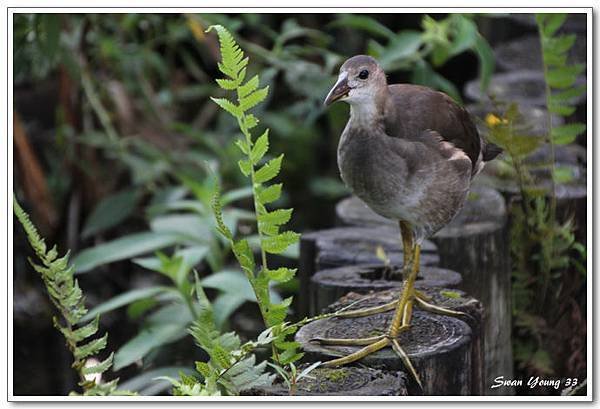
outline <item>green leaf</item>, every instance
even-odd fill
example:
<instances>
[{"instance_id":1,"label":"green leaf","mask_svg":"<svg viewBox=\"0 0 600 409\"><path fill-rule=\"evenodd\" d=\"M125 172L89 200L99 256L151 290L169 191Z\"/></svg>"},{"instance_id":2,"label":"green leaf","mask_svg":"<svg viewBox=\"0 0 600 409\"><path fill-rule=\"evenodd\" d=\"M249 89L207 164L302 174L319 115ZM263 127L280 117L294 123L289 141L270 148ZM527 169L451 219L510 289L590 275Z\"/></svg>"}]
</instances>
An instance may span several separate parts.
<instances>
[{"instance_id":1,"label":"green leaf","mask_svg":"<svg viewBox=\"0 0 600 409\"><path fill-rule=\"evenodd\" d=\"M294 209L279 209L266 213L258 215L258 221L265 224L276 225L281 225L286 223L290 220L293 210Z\"/></svg>"},{"instance_id":2,"label":"green leaf","mask_svg":"<svg viewBox=\"0 0 600 409\"><path fill-rule=\"evenodd\" d=\"M264 205L276 201L281 196L282 186L281 182L278 184L274 184L265 188L261 187L258 191L257 196L258 202Z\"/></svg>"},{"instance_id":3,"label":"green leaf","mask_svg":"<svg viewBox=\"0 0 600 409\"><path fill-rule=\"evenodd\" d=\"M578 75L584 70L584 66L580 64L569 66L564 66L559 68L549 69L546 75L546 79L550 87L562 89L567 88L573 85L576 81Z\"/></svg>"},{"instance_id":4,"label":"green leaf","mask_svg":"<svg viewBox=\"0 0 600 409\"><path fill-rule=\"evenodd\" d=\"M243 159L238 161L238 164L241 171L244 175L244 176L248 177L251 173L252 169L252 163L248 160Z\"/></svg>"},{"instance_id":5,"label":"green leaf","mask_svg":"<svg viewBox=\"0 0 600 409\"><path fill-rule=\"evenodd\" d=\"M238 87L239 83L235 80L223 79L216 79L217 84L222 88L226 90L234 90Z\"/></svg>"},{"instance_id":6,"label":"green leaf","mask_svg":"<svg viewBox=\"0 0 600 409\"><path fill-rule=\"evenodd\" d=\"M93 335L97 332L98 328L99 320L99 315L95 315L95 318L89 323L77 329L72 331L70 338L76 342L79 342Z\"/></svg>"},{"instance_id":7,"label":"green leaf","mask_svg":"<svg viewBox=\"0 0 600 409\"><path fill-rule=\"evenodd\" d=\"M255 127L259 122L259 121L255 116L251 114L248 114L244 116L244 124L247 129L251 129Z\"/></svg>"},{"instance_id":8,"label":"green leaf","mask_svg":"<svg viewBox=\"0 0 600 409\"><path fill-rule=\"evenodd\" d=\"M239 98L243 98L249 95L249 94L257 89L259 85L259 79L258 75L256 75L253 77L247 82L243 85L239 87L238 92L238 96Z\"/></svg>"},{"instance_id":9,"label":"green leaf","mask_svg":"<svg viewBox=\"0 0 600 409\"><path fill-rule=\"evenodd\" d=\"M569 101L585 93L586 89L586 85L581 85L559 92L555 92L551 94L551 101Z\"/></svg>"},{"instance_id":10,"label":"green leaf","mask_svg":"<svg viewBox=\"0 0 600 409\"><path fill-rule=\"evenodd\" d=\"M543 34L548 37L553 36L558 29L562 26L567 17L567 13L554 13L550 14L547 14L543 22Z\"/></svg>"},{"instance_id":11,"label":"green leaf","mask_svg":"<svg viewBox=\"0 0 600 409\"><path fill-rule=\"evenodd\" d=\"M477 27L473 21L469 18L459 14L455 14L451 16L453 25L453 33L451 46L448 51L449 56L457 55L469 49L474 47L477 40L478 34Z\"/></svg>"},{"instance_id":12,"label":"green leaf","mask_svg":"<svg viewBox=\"0 0 600 409\"><path fill-rule=\"evenodd\" d=\"M135 301L155 296L169 290L169 287L161 286L155 286L127 291L116 296L98 305L89 311L81 320L83 322L104 313L117 309L135 302Z\"/></svg>"},{"instance_id":13,"label":"green leaf","mask_svg":"<svg viewBox=\"0 0 600 409\"><path fill-rule=\"evenodd\" d=\"M417 52L423 43L422 33L412 30L406 30L396 35L382 53L379 59L381 66L385 69L393 68L397 64L413 57Z\"/></svg>"},{"instance_id":14,"label":"green leaf","mask_svg":"<svg viewBox=\"0 0 600 409\"><path fill-rule=\"evenodd\" d=\"M565 125L557 126L552 128L551 135L554 142L555 143L560 145L567 144L574 142L577 136L582 133L586 130L586 125L579 123L574 123Z\"/></svg>"},{"instance_id":15,"label":"green leaf","mask_svg":"<svg viewBox=\"0 0 600 409\"><path fill-rule=\"evenodd\" d=\"M267 97L269 88L267 85L266 87L259 89L244 97L240 99L239 105L239 109L243 112L247 111L257 105L261 102Z\"/></svg>"},{"instance_id":16,"label":"green leaf","mask_svg":"<svg viewBox=\"0 0 600 409\"><path fill-rule=\"evenodd\" d=\"M250 149L247 142L243 139L237 139L235 142L235 143L243 153L247 155L250 151Z\"/></svg>"},{"instance_id":17,"label":"green leaf","mask_svg":"<svg viewBox=\"0 0 600 409\"><path fill-rule=\"evenodd\" d=\"M275 236L263 238L262 243L263 249L267 252L273 254L278 254L283 252L286 248L292 244L297 242L300 236L299 234L291 231L286 231Z\"/></svg>"},{"instance_id":18,"label":"green leaf","mask_svg":"<svg viewBox=\"0 0 600 409\"><path fill-rule=\"evenodd\" d=\"M89 341L89 342L83 345L76 347L73 354L77 360L79 360L87 357L96 354L105 348L107 342L108 334L105 334L103 337Z\"/></svg>"},{"instance_id":19,"label":"green leaf","mask_svg":"<svg viewBox=\"0 0 600 409\"><path fill-rule=\"evenodd\" d=\"M120 260L127 259L173 245L179 242L181 238L179 235L154 232L143 232L129 235L86 249L81 252L72 260L77 273L82 273L87 272L98 266Z\"/></svg>"},{"instance_id":20,"label":"green leaf","mask_svg":"<svg viewBox=\"0 0 600 409\"><path fill-rule=\"evenodd\" d=\"M230 101L224 98L217 98L211 97L212 102L213 101L228 113L237 118L241 116L242 112L241 108Z\"/></svg>"},{"instance_id":21,"label":"green leaf","mask_svg":"<svg viewBox=\"0 0 600 409\"><path fill-rule=\"evenodd\" d=\"M482 92L486 91L489 85L489 82L493 73L495 69L495 59L493 51L485 39L480 35L478 35L475 44L474 48L478 58L479 62L479 76L481 79L480 87Z\"/></svg>"},{"instance_id":22,"label":"green leaf","mask_svg":"<svg viewBox=\"0 0 600 409\"><path fill-rule=\"evenodd\" d=\"M255 174L255 183L263 183L268 181L274 178L279 173L284 154L281 154L280 156L271 160L262 166Z\"/></svg>"},{"instance_id":23,"label":"green leaf","mask_svg":"<svg viewBox=\"0 0 600 409\"><path fill-rule=\"evenodd\" d=\"M254 256L250 247L247 240L244 239L233 243L232 249L236 258L240 264L245 273L248 277L252 277L254 274L255 265Z\"/></svg>"},{"instance_id":24,"label":"green leaf","mask_svg":"<svg viewBox=\"0 0 600 409\"><path fill-rule=\"evenodd\" d=\"M137 201L138 195L136 190L126 190L106 197L102 199L85 222L82 233L82 238L86 238L105 230L109 229L117 225L127 218L135 209Z\"/></svg>"},{"instance_id":25,"label":"green leaf","mask_svg":"<svg viewBox=\"0 0 600 409\"><path fill-rule=\"evenodd\" d=\"M136 392L142 396L154 396L164 392L172 386L167 380L156 379L160 377L178 377L180 372L190 376L193 372L192 368L173 366L168 367L162 367L145 371L140 374L129 379L119 384L122 389Z\"/></svg>"},{"instance_id":26,"label":"green leaf","mask_svg":"<svg viewBox=\"0 0 600 409\"><path fill-rule=\"evenodd\" d=\"M177 322L172 324L163 324L150 326L142 331L122 346L116 353L114 359L114 370L117 371L141 359L145 356L153 349L162 345L178 340L186 335L185 326Z\"/></svg>"},{"instance_id":27,"label":"green leaf","mask_svg":"<svg viewBox=\"0 0 600 409\"><path fill-rule=\"evenodd\" d=\"M110 368L113 362L114 354L115 353L111 353L108 358L96 365L90 366L84 366L81 371L83 375L96 374L101 374L103 373Z\"/></svg>"},{"instance_id":28,"label":"green leaf","mask_svg":"<svg viewBox=\"0 0 600 409\"><path fill-rule=\"evenodd\" d=\"M339 27L359 29L367 32L371 34L390 39L390 40L396 37L395 33L385 26L369 16L350 14L339 18L330 24L331 27Z\"/></svg>"},{"instance_id":29,"label":"green leaf","mask_svg":"<svg viewBox=\"0 0 600 409\"><path fill-rule=\"evenodd\" d=\"M575 112L576 108L572 106L562 104L558 102L554 101L553 101L551 97L548 106L548 110L552 113L563 116L567 116L571 115Z\"/></svg>"},{"instance_id":30,"label":"green leaf","mask_svg":"<svg viewBox=\"0 0 600 409\"><path fill-rule=\"evenodd\" d=\"M220 187L216 184L211 203L211 205L217 226L217 230L225 237L229 240L233 240L233 235L230 230L225 223L223 219L222 208L220 194Z\"/></svg>"},{"instance_id":31,"label":"green leaf","mask_svg":"<svg viewBox=\"0 0 600 409\"><path fill-rule=\"evenodd\" d=\"M255 165L260 161L268 150L269 146L269 137L268 139L269 130L267 129L256 141L254 145L250 154L250 161Z\"/></svg>"},{"instance_id":32,"label":"green leaf","mask_svg":"<svg viewBox=\"0 0 600 409\"><path fill-rule=\"evenodd\" d=\"M276 281L282 283L286 282L293 278L296 273L297 269L290 269L285 267L281 267L274 270L266 270L265 275L271 280Z\"/></svg>"},{"instance_id":33,"label":"green leaf","mask_svg":"<svg viewBox=\"0 0 600 409\"><path fill-rule=\"evenodd\" d=\"M553 176L555 183L560 184L564 184L570 182L574 179L574 176L573 169L569 167L559 166L558 166L553 169L554 171Z\"/></svg>"}]
</instances>

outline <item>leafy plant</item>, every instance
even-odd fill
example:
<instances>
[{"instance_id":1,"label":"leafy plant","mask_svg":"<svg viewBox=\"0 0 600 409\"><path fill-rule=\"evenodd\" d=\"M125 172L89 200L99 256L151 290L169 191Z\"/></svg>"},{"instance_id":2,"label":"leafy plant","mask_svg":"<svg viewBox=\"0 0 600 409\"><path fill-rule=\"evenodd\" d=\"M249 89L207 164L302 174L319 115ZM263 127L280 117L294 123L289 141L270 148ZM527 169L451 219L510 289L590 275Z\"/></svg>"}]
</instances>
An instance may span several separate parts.
<instances>
[{"instance_id":1,"label":"leafy plant","mask_svg":"<svg viewBox=\"0 0 600 409\"><path fill-rule=\"evenodd\" d=\"M76 370L80 379L78 385L83 389L83 395L90 396L100 396L129 394L129 392L117 390L118 384L118 378L107 382L101 382L101 376L113 365L113 352L105 360L98 362L94 357L106 347L108 333L99 338L92 338L98 332L99 318L98 314L89 324L81 325L80 320L87 312L84 303L84 297L77 281L73 276L73 266L69 264L69 254L59 258L56 246L48 250L45 243L30 220L26 212L22 209L17 201L13 198L14 213L24 229L30 244L42 264L37 264L30 260L31 265L41 276L51 301L62 317L62 322L57 317L53 317L54 326L61 332L65 339L66 343L74 358L72 368Z\"/></svg>"},{"instance_id":2,"label":"leafy plant","mask_svg":"<svg viewBox=\"0 0 600 409\"><path fill-rule=\"evenodd\" d=\"M201 377L202 382L190 375L180 374L180 380L167 377L173 386L173 394L177 396L185 395L192 396L239 395L241 391L248 390L254 387L269 385L273 382L274 375L265 374L266 360L256 365L256 357L251 353L258 347L267 345L273 341L270 328L263 332L256 341L251 341L242 345L238 336L233 332L221 334L215 325L213 309L196 274L196 281L195 290L197 299L198 311L197 317L190 331L198 346L204 350L209 356L208 362L196 361L196 370Z\"/></svg>"},{"instance_id":3,"label":"leafy plant","mask_svg":"<svg viewBox=\"0 0 600 409\"><path fill-rule=\"evenodd\" d=\"M516 104L509 104L500 117L490 114L486 120L489 130L490 140L502 147L508 155L504 162L510 169L509 175L515 178L519 188L519 199L511 208L510 246L513 266L513 311L515 330L513 337L515 356L519 369L534 374L555 374L559 365L550 352L550 340L556 337L553 329L568 306L571 295L565 281L577 282L585 271L584 263L586 255L584 245L576 241L575 226L571 215L561 222L557 218L555 184L568 182L572 177L555 164L555 145L563 145L573 142L578 134L585 130L585 124L571 123L556 127L550 122L550 114L565 116L571 115L575 110L570 100L585 91L585 87L573 87L583 67L577 65L572 66L566 65L566 56L574 41L574 35L555 35L567 17L563 14L536 15L542 47L546 88L547 107L549 112L547 123L548 134L543 137L536 137L529 135L517 126L521 115ZM547 163L531 164L527 157L545 143L550 149Z\"/></svg>"},{"instance_id":4,"label":"leafy plant","mask_svg":"<svg viewBox=\"0 0 600 409\"><path fill-rule=\"evenodd\" d=\"M445 19L437 20L425 14L421 22L422 31L410 30L403 30L398 33L394 33L371 17L358 15L349 15L341 17L332 24L339 27L350 27L366 31L387 41L385 46L374 40L370 40L368 44L368 53L378 59L384 69L388 72L400 70L411 72L411 82L429 86L446 92L456 100L461 101L460 93L454 85L433 69L444 65L449 59L466 51L473 51L478 56L482 90L486 89L494 69L494 59L492 50L486 41L479 33L476 25L469 16L461 14L451 14Z\"/></svg>"},{"instance_id":5,"label":"leafy plant","mask_svg":"<svg viewBox=\"0 0 600 409\"><path fill-rule=\"evenodd\" d=\"M293 209L280 209L268 211L266 205L280 198L283 184L264 185L275 178L280 171L283 155L261 163L269 148L268 129L254 140L251 131L258 123L258 119L248 111L265 99L268 93L268 87L260 88L258 74L245 82L248 59L230 34L223 26L216 25L209 28L218 32L222 61L218 63L219 69L226 77L217 81L220 87L229 91L236 91L238 101L234 102L226 98L212 98L214 102L236 119L245 139L237 139L236 144L245 157L238 162L241 172L250 179L260 245L261 265L258 272L254 255L247 239L235 239L231 229L223 221L220 196L217 189L213 203L213 208L219 232L230 242L234 254L253 289L266 327L274 327L273 359L280 365L288 364L300 358L302 354L297 352L297 343L285 340L285 336L291 334L276 328L283 324L287 314L287 309L292 301L291 297L279 303L275 303L270 299L269 282L285 282L294 277L296 270L283 267L271 270L268 265L267 254L280 254L299 239L299 234L289 230L280 233L280 227L290 220Z\"/></svg>"}]
</instances>

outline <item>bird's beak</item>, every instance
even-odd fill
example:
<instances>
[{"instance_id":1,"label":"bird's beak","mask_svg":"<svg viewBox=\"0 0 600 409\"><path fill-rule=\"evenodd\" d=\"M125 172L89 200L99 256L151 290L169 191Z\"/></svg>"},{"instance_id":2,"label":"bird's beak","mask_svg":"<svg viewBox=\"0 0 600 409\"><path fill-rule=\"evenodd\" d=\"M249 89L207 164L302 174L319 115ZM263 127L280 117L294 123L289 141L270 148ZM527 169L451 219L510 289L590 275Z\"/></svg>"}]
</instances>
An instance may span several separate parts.
<instances>
[{"instance_id":1,"label":"bird's beak","mask_svg":"<svg viewBox=\"0 0 600 409\"><path fill-rule=\"evenodd\" d=\"M347 80L348 74L347 72L344 72L339 75L338 80L332 88L328 94L324 102L325 106L329 106L334 102L348 95L348 94L351 89L348 84Z\"/></svg>"}]
</instances>

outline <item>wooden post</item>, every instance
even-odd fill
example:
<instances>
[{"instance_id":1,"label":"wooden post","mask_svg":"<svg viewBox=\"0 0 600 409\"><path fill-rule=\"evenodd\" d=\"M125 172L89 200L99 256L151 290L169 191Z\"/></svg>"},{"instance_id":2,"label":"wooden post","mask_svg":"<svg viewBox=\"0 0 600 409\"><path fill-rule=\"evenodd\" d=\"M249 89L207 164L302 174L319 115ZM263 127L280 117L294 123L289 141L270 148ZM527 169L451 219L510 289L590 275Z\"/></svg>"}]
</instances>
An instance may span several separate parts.
<instances>
[{"instance_id":1,"label":"wooden post","mask_svg":"<svg viewBox=\"0 0 600 409\"><path fill-rule=\"evenodd\" d=\"M298 382L294 396L408 396L407 385L407 375L400 371L386 371L365 367L350 367L332 368L318 367L310 372L308 377L304 377ZM242 392L242 395L265 396L283 396L290 395L290 391L286 384L280 381L269 387L254 388L249 391ZM301 364L298 369L299 373L310 364Z\"/></svg>"},{"instance_id":2,"label":"wooden post","mask_svg":"<svg viewBox=\"0 0 600 409\"><path fill-rule=\"evenodd\" d=\"M461 320L468 324L473 334L473 339L471 352L472 372L472 395L484 395L484 377L485 364L484 343L484 312L482 304L462 291L454 289L434 288L419 288L424 293L430 297L432 304L468 314ZM398 299L400 295L400 289L372 292L368 294L349 293L322 311L328 313L337 311L353 303L352 309L358 309L372 307L388 303Z\"/></svg>"},{"instance_id":3,"label":"wooden post","mask_svg":"<svg viewBox=\"0 0 600 409\"><path fill-rule=\"evenodd\" d=\"M485 394L499 393L498 389L489 389L495 377L502 375L506 378L512 376L513 368L511 337L511 289L510 256L507 233L507 215L505 201L499 192L487 186L477 184L472 186L469 196L463 208L450 224L433 236L432 240L437 244L440 258L440 267L458 271L463 278L459 288L481 301L486 312L485 327ZM338 204L336 210L338 218L345 223L355 223L361 225L377 225L394 223L392 221L379 217L364 205L357 204L356 199L346 199ZM352 200L356 203L348 204ZM507 388L501 392L506 393Z\"/></svg>"},{"instance_id":4,"label":"wooden post","mask_svg":"<svg viewBox=\"0 0 600 409\"><path fill-rule=\"evenodd\" d=\"M310 288L310 281L315 272L325 269L358 264L379 264L383 261L377 257L377 248L380 247L385 253L391 266L402 266L403 256L399 228L395 226L363 227L342 227L303 234L300 243L299 277L301 294L307 294ZM439 261L436 246L430 241L425 241L422 246L421 265L436 265ZM309 313L308 297L297 297L297 303L296 308L300 317L306 317Z\"/></svg>"},{"instance_id":5,"label":"wooden post","mask_svg":"<svg viewBox=\"0 0 600 409\"><path fill-rule=\"evenodd\" d=\"M427 313L415 309L410 329L400 334L398 340L408 355L421 379L424 395L469 395L473 393L474 383L472 367L473 335L470 327L464 322L455 318ZM324 361L347 355L358 350L361 347L326 345L321 345L310 340L317 337L342 338L363 338L384 334L391 322L393 311L359 318L330 318L312 322L299 330L295 339L300 342L308 359ZM402 361L391 348L387 347L360 360L359 364L391 370L405 370ZM409 394L417 394L421 391L414 379L409 377L408 382Z\"/></svg>"},{"instance_id":6,"label":"wooden post","mask_svg":"<svg viewBox=\"0 0 600 409\"><path fill-rule=\"evenodd\" d=\"M311 280L309 305L311 317L315 315L347 293L351 292L365 294L371 291L381 291L401 287L401 271L392 269L381 264L374 265L358 265L322 270L313 275ZM427 266L423 266L420 270L419 275L415 284L418 288L447 287L457 288L461 281L461 275L451 270Z\"/></svg>"}]
</instances>

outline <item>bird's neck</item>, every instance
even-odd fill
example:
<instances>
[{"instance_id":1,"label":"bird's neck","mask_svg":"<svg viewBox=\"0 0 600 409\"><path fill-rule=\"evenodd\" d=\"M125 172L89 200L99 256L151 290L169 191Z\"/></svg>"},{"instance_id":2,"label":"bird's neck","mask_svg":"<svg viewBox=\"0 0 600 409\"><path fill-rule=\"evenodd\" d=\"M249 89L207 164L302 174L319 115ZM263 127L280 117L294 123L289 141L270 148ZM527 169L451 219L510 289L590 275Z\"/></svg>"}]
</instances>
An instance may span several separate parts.
<instances>
[{"instance_id":1,"label":"bird's neck","mask_svg":"<svg viewBox=\"0 0 600 409\"><path fill-rule=\"evenodd\" d=\"M364 100L350 105L350 113L349 126L367 129L384 129L384 110L387 94L381 91L379 94L368 100Z\"/></svg>"}]
</instances>

